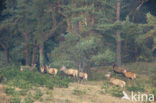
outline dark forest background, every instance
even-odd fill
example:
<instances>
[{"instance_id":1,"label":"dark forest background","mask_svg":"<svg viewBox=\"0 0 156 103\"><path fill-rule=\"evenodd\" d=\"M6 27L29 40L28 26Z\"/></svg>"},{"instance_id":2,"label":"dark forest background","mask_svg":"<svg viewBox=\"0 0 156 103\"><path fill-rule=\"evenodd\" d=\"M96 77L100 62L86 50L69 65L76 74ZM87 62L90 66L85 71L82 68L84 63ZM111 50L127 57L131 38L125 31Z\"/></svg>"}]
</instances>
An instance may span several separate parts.
<instances>
[{"instance_id":1,"label":"dark forest background","mask_svg":"<svg viewBox=\"0 0 156 103\"><path fill-rule=\"evenodd\" d=\"M83 68L84 70L89 72L90 67L107 65L111 65L112 63L116 63L120 65L133 62L142 61L148 62L155 61L156 55L156 0L76 0L78 1L70 0L4 0L0 0L0 66L13 65L11 64L20 65L26 65L37 64L38 68L41 65L50 65L54 67L60 68L62 65L66 65L68 67Z\"/></svg>"}]
</instances>

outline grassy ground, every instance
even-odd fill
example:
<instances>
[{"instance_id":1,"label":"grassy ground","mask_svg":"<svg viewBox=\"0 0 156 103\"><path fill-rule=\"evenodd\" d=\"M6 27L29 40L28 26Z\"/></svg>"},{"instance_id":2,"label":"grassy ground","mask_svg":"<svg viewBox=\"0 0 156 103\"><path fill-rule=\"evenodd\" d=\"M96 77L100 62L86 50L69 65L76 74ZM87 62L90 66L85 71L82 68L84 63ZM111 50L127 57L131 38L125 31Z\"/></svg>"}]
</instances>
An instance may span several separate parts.
<instances>
[{"instance_id":1,"label":"grassy ground","mask_svg":"<svg viewBox=\"0 0 156 103\"><path fill-rule=\"evenodd\" d=\"M56 82L55 80L50 81L53 82L55 81L54 85L54 89L50 89L49 86L50 84L45 85L43 84L47 82L41 82L40 79L45 79L49 78L48 76L44 78L45 77L39 79L39 80L34 78L34 79L27 81L23 82L25 83L23 84L19 82L20 86L16 85L13 84L11 80L6 83L6 82L1 83L0 86L0 103L132 103L126 100L121 100L122 94L123 89L122 89L111 84L108 81L104 76L108 71L111 72L113 77L121 79L126 81L126 86L123 90L130 94L130 91L146 93L155 93L156 96L156 87L155 85L156 79L154 79L156 74L155 75L156 67L156 63L135 63L131 64L128 64L124 66L130 70L128 71L135 72L137 75L137 79L135 83L131 82L128 83L127 79L122 76L123 75L113 73L112 70L112 66L104 67L98 67L94 68L94 71L92 71L92 77L89 78L89 81L82 83L72 82L68 84L67 83L65 79L65 83L58 78L54 78L60 82ZM31 83L26 84L31 81L35 82L37 83ZM61 85L69 85L66 87ZM58 86L59 83L62 87ZM44 75L46 74L42 74L40 75ZM30 88L29 86L31 84ZM23 74L26 75L28 74ZM36 76L38 75L37 73Z\"/></svg>"}]
</instances>

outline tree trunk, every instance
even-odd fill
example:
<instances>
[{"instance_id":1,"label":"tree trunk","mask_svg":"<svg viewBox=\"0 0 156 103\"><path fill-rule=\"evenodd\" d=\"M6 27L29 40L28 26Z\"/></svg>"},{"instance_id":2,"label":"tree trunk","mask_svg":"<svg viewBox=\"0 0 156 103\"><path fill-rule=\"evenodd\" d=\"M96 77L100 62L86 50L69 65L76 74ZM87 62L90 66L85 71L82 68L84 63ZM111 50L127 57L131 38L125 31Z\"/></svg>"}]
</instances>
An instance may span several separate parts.
<instances>
[{"instance_id":1,"label":"tree trunk","mask_svg":"<svg viewBox=\"0 0 156 103\"><path fill-rule=\"evenodd\" d=\"M87 72L89 77L91 77L90 64L91 63L87 63Z\"/></svg>"},{"instance_id":2,"label":"tree trunk","mask_svg":"<svg viewBox=\"0 0 156 103\"><path fill-rule=\"evenodd\" d=\"M149 1L150 0L142 0L135 10L132 16L132 22L134 22L136 13L138 12L143 5L145 3Z\"/></svg>"},{"instance_id":3,"label":"tree trunk","mask_svg":"<svg viewBox=\"0 0 156 103\"><path fill-rule=\"evenodd\" d=\"M61 10L59 4L60 6L60 4L59 0L57 0L57 9L59 14L60 12L60 16L61 15L65 18L67 26L67 27L66 31L69 32L71 31L70 22L68 16L64 14ZM63 9L63 8L62 7L62 9Z\"/></svg>"},{"instance_id":4,"label":"tree trunk","mask_svg":"<svg viewBox=\"0 0 156 103\"><path fill-rule=\"evenodd\" d=\"M4 49L5 57L6 62L5 63L7 67L8 65L9 59L8 52L8 48L2 43L0 43L0 46Z\"/></svg>"},{"instance_id":5,"label":"tree trunk","mask_svg":"<svg viewBox=\"0 0 156 103\"><path fill-rule=\"evenodd\" d=\"M6 47L4 51L5 51L6 64L6 66L8 66L9 58L8 53L8 49Z\"/></svg>"},{"instance_id":6,"label":"tree trunk","mask_svg":"<svg viewBox=\"0 0 156 103\"><path fill-rule=\"evenodd\" d=\"M25 41L25 55L26 65L29 65L29 41L28 34L26 33L24 33Z\"/></svg>"},{"instance_id":7,"label":"tree trunk","mask_svg":"<svg viewBox=\"0 0 156 103\"><path fill-rule=\"evenodd\" d=\"M120 34L120 30L118 30L116 31L117 41L117 46L116 44L117 48L116 50L117 56L117 63L120 67L121 65L121 43ZM117 6L116 15L116 20L119 21L120 19L120 2L117 2Z\"/></svg>"},{"instance_id":8,"label":"tree trunk","mask_svg":"<svg viewBox=\"0 0 156 103\"><path fill-rule=\"evenodd\" d=\"M42 44L40 44L39 47L40 60L40 66L43 66L44 64L44 45Z\"/></svg>"},{"instance_id":9,"label":"tree trunk","mask_svg":"<svg viewBox=\"0 0 156 103\"><path fill-rule=\"evenodd\" d=\"M33 49L32 62L32 64L35 64L36 62L36 58L37 54L36 56L37 52L37 46L35 45Z\"/></svg>"}]
</instances>

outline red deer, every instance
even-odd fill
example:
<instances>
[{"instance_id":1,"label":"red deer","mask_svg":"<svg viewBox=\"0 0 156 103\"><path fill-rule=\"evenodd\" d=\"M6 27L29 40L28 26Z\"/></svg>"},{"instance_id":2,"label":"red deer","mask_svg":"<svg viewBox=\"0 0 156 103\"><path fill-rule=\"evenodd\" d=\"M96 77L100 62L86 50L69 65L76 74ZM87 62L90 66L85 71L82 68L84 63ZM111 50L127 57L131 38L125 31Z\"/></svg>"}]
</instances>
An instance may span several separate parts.
<instances>
[{"instance_id":1,"label":"red deer","mask_svg":"<svg viewBox=\"0 0 156 103\"><path fill-rule=\"evenodd\" d=\"M110 73L105 75L109 80L112 84L116 85L122 88L124 88L126 84L126 82L122 80L114 78L111 78L111 74Z\"/></svg>"},{"instance_id":2,"label":"red deer","mask_svg":"<svg viewBox=\"0 0 156 103\"><path fill-rule=\"evenodd\" d=\"M79 72L79 77L83 79L84 80L88 80L88 74L87 73Z\"/></svg>"},{"instance_id":3,"label":"red deer","mask_svg":"<svg viewBox=\"0 0 156 103\"><path fill-rule=\"evenodd\" d=\"M129 72L126 70L124 70L123 73L126 78L134 80L136 79L136 74L131 72Z\"/></svg>"},{"instance_id":4,"label":"red deer","mask_svg":"<svg viewBox=\"0 0 156 103\"><path fill-rule=\"evenodd\" d=\"M68 69L64 66L61 66L63 67L59 70L62 71L69 76L78 77L78 70L72 68Z\"/></svg>"},{"instance_id":5,"label":"red deer","mask_svg":"<svg viewBox=\"0 0 156 103\"><path fill-rule=\"evenodd\" d=\"M45 69L47 72L48 73L52 75L56 75L58 71L58 69L56 68L51 68L50 66L46 66Z\"/></svg>"},{"instance_id":6,"label":"red deer","mask_svg":"<svg viewBox=\"0 0 156 103\"><path fill-rule=\"evenodd\" d=\"M20 70L23 71L27 69L33 70L36 66L36 64L32 64L32 66L27 66L29 65L23 66L22 67L21 65Z\"/></svg>"},{"instance_id":7,"label":"red deer","mask_svg":"<svg viewBox=\"0 0 156 103\"><path fill-rule=\"evenodd\" d=\"M117 73L122 74L124 70L127 70L125 68L117 66L114 64L113 67L114 72Z\"/></svg>"}]
</instances>

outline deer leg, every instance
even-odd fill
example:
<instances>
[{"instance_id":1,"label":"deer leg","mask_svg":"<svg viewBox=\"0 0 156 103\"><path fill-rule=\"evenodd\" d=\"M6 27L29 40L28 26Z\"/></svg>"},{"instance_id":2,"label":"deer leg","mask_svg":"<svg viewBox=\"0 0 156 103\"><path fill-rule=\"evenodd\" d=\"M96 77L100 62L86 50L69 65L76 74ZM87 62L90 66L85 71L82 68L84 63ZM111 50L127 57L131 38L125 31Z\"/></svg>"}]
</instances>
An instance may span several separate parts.
<instances>
[{"instance_id":1,"label":"deer leg","mask_svg":"<svg viewBox=\"0 0 156 103\"><path fill-rule=\"evenodd\" d=\"M128 86L130 83L130 81L128 77Z\"/></svg>"}]
</instances>

